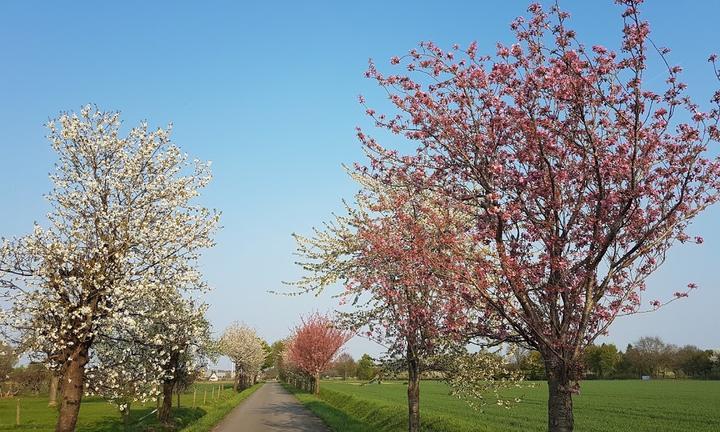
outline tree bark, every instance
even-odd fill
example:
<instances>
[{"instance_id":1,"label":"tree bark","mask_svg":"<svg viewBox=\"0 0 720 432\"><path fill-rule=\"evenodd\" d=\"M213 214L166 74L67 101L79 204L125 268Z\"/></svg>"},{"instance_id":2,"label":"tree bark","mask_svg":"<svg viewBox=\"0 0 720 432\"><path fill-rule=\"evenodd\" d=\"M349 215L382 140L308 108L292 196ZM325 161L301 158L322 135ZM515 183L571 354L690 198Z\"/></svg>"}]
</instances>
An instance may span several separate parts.
<instances>
[{"instance_id":1,"label":"tree bark","mask_svg":"<svg viewBox=\"0 0 720 432\"><path fill-rule=\"evenodd\" d=\"M130 428L130 404L128 404L121 412L121 413L123 420L124 430L129 432Z\"/></svg>"},{"instance_id":2,"label":"tree bark","mask_svg":"<svg viewBox=\"0 0 720 432\"><path fill-rule=\"evenodd\" d=\"M163 388L162 403L158 411L158 419L161 424L168 424L170 423L172 407L172 401L174 386L174 382L170 381L165 381L163 384Z\"/></svg>"},{"instance_id":3,"label":"tree bark","mask_svg":"<svg viewBox=\"0 0 720 432\"><path fill-rule=\"evenodd\" d=\"M58 419L56 425L56 432L74 432L75 430L84 389L84 380L85 382L84 368L88 360L88 347L85 345L78 345L73 352L64 371L60 387L61 397L61 401Z\"/></svg>"},{"instance_id":4,"label":"tree bark","mask_svg":"<svg viewBox=\"0 0 720 432\"><path fill-rule=\"evenodd\" d=\"M240 368L236 368L236 382L235 391L243 391L249 387L248 383L251 381L252 377L247 373L245 371L242 367L238 367Z\"/></svg>"},{"instance_id":5,"label":"tree bark","mask_svg":"<svg viewBox=\"0 0 720 432\"><path fill-rule=\"evenodd\" d=\"M572 432L574 428L574 418L573 413L572 390L573 382L569 379L569 374L563 363L559 362L547 362L546 364L549 393L548 406L548 428L549 432Z\"/></svg>"},{"instance_id":6,"label":"tree bark","mask_svg":"<svg viewBox=\"0 0 720 432\"><path fill-rule=\"evenodd\" d=\"M53 374L50 379L49 392L49 398L48 407L57 407L57 395L58 389L59 379L58 375Z\"/></svg>"},{"instance_id":7,"label":"tree bark","mask_svg":"<svg viewBox=\"0 0 720 432\"><path fill-rule=\"evenodd\" d=\"M317 372L314 376L313 389L313 393L316 395L318 395L320 390L320 372Z\"/></svg>"},{"instance_id":8,"label":"tree bark","mask_svg":"<svg viewBox=\"0 0 720 432\"><path fill-rule=\"evenodd\" d=\"M410 349L408 349L408 387L407 392L409 417L408 426L408 432L419 432L420 428L420 409L419 405L420 397L420 369L419 360L412 353Z\"/></svg>"}]
</instances>

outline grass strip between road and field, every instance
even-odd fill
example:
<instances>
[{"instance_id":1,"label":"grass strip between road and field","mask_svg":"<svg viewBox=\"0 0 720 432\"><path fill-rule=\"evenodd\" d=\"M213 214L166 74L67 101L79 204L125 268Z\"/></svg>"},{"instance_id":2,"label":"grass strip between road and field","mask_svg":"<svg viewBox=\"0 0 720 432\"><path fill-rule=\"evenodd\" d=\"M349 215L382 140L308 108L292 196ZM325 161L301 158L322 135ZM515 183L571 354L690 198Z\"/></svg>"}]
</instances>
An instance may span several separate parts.
<instances>
[{"instance_id":1,"label":"grass strip between road and field","mask_svg":"<svg viewBox=\"0 0 720 432\"><path fill-rule=\"evenodd\" d=\"M231 411L261 387L265 383L258 383L247 389L234 395L221 403L208 409L206 414L191 424L181 430L181 432L208 432L216 425L222 421Z\"/></svg>"},{"instance_id":2,"label":"grass strip between road and field","mask_svg":"<svg viewBox=\"0 0 720 432\"><path fill-rule=\"evenodd\" d=\"M408 415L406 406L379 404L358 399L352 396L321 388L319 396L317 396L295 388L287 384L283 383L284 388L290 392L306 407L316 415L334 432L366 432L370 429L374 432L403 432L407 430ZM423 414L422 423L422 431L427 432L463 432L470 431L466 424L455 421L449 417L445 417L434 414Z\"/></svg>"}]
</instances>

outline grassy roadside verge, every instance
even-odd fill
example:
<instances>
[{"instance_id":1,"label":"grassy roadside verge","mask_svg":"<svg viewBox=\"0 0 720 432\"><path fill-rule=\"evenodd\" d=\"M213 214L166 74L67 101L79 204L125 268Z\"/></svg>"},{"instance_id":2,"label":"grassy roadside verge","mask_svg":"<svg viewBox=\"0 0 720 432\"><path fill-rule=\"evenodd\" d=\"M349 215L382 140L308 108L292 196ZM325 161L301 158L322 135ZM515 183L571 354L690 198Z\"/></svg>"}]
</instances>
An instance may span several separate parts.
<instances>
[{"instance_id":1,"label":"grassy roadside verge","mask_svg":"<svg viewBox=\"0 0 720 432\"><path fill-rule=\"evenodd\" d=\"M329 403L321 398L293 387L282 382L283 387L292 394L307 408L316 415L334 432L363 432L368 430L367 425L343 411L333 406ZM321 396L327 393L321 389Z\"/></svg>"},{"instance_id":2,"label":"grassy roadside verge","mask_svg":"<svg viewBox=\"0 0 720 432\"><path fill-rule=\"evenodd\" d=\"M321 388L319 397L282 383L285 389L292 393L303 405L323 420L330 429L335 432L403 432L407 430L407 408L403 405L384 405L362 400L334 391ZM426 432L462 432L476 430L468 428L469 425L455 421L451 418L424 414L421 429Z\"/></svg>"},{"instance_id":3,"label":"grassy roadside verge","mask_svg":"<svg viewBox=\"0 0 720 432\"><path fill-rule=\"evenodd\" d=\"M173 428L163 428L158 422L156 413L157 403L153 401L131 404L130 427L126 429L117 407L98 397L83 397L76 432L139 432L181 430L200 432L209 430L223 415L250 395L255 389L240 393L232 391L233 382L197 382L184 393L180 395L181 403L179 408L176 403L176 396L173 397L172 419L175 425ZM54 432L58 410L48 407L48 394L40 394L23 394L16 397L8 397L0 398L0 431L30 430L38 432ZM16 411L20 408L20 426L16 426ZM220 417L215 419L204 418L211 415Z\"/></svg>"},{"instance_id":4,"label":"grassy roadside verge","mask_svg":"<svg viewBox=\"0 0 720 432\"><path fill-rule=\"evenodd\" d=\"M181 432L205 432L209 431L225 417L228 413L262 386L264 383L259 383L247 389L232 396L218 405L213 406L207 410L206 414L193 423L182 429Z\"/></svg>"}]
</instances>

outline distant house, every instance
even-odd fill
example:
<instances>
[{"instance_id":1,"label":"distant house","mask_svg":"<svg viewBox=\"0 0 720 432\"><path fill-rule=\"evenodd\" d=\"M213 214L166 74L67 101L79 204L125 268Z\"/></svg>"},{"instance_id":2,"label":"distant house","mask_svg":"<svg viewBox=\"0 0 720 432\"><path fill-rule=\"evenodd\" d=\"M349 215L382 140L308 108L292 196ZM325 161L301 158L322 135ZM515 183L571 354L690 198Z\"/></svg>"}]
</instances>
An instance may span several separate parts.
<instances>
[{"instance_id":1,"label":"distant house","mask_svg":"<svg viewBox=\"0 0 720 432\"><path fill-rule=\"evenodd\" d=\"M203 375L204 379L215 382L218 381L233 380L235 375L233 370L229 370L216 369L212 370L205 370Z\"/></svg>"},{"instance_id":2,"label":"distant house","mask_svg":"<svg viewBox=\"0 0 720 432\"><path fill-rule=\"evenodd\" d=\"M217 373L218 377L223 380L230 380L233 378L233 374L232 371L228 370L218 370Z\"/></svg>"}]
</instances>

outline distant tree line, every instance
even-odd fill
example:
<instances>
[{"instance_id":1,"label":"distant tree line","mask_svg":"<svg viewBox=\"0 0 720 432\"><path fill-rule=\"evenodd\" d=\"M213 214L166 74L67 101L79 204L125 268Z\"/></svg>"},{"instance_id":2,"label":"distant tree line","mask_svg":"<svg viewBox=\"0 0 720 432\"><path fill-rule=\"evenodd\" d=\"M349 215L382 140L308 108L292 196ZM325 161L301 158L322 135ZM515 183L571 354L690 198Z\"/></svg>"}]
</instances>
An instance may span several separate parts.
<instances>
[{"instance_id":1,"label":"distant tree line","mask_svg":"<svg viewBox=\"0 0 720 432\"><path fill-rule=\"evenodd\" d=\"M364 354L357 362L349 353L342 353L333 364L332 368L327 371L326 375L329 377L338 377L344 380L351 379L355 379L363 381L369 381L378 376L381 370L381 368L370 355Z\"/></svg>"},{"instance_id":2,"label":"distant tree line","mask_svg":"<svg viewBox=\"0 0 720 432\"><path fill-rule=\"evenodd\" d=\"M616 345L609 343L588 346L585 352L583 364L583 372L585 379L637 379L642 377L663 378L720 379L720 350L701 349L692 345L678 346L666 343L660 337L643 337L632 344L628 344L624 351L619 350ZM538 351L521 350L514 356L514 367L519 368L528 380L546 380L544 364Z\"/></svg>"},{"instance_id":3,"label":"distant tree line","mask_svg":"<svg viewBox=\"0 0 720 432\"><path fill-rule=\"evenodd\" d=\"M645 376L655 379L720 379L720 350L704 349L691 345L679 346L667 343L658 337L643 337L632 344L628 344L624 351L619 349L615 344L609 343L588 346L584 357L583 372L585 379L640 379ZM355 360L350 354L344 353L337 358L332 367L325 373L325 377L370 381L384 375L401 379L405 378L403 374L391 371L380 361L375 361L369 354L364 354L359 360ZM521 371L526 380L546 380L545 369L540 353L533 350L517 349L512 358L512 364L515 369ZM438 378L437 374L425 373L422 378L429 379Z\"/></svg>"},{"instance_id":4,"label":"distant tree line","mask_svg":"<svg viewBox=\"0 0 720 432\"><path fill-rule=\"evenodd\" d=\"M52 375L44 365L40 363L32 362L26 365L18 366L18 356L12 348L6 344L0 342L0 396L5 397L15 396L21 394L34 394L47 393L49 388Z\"/></svg>"}]
</instances>

